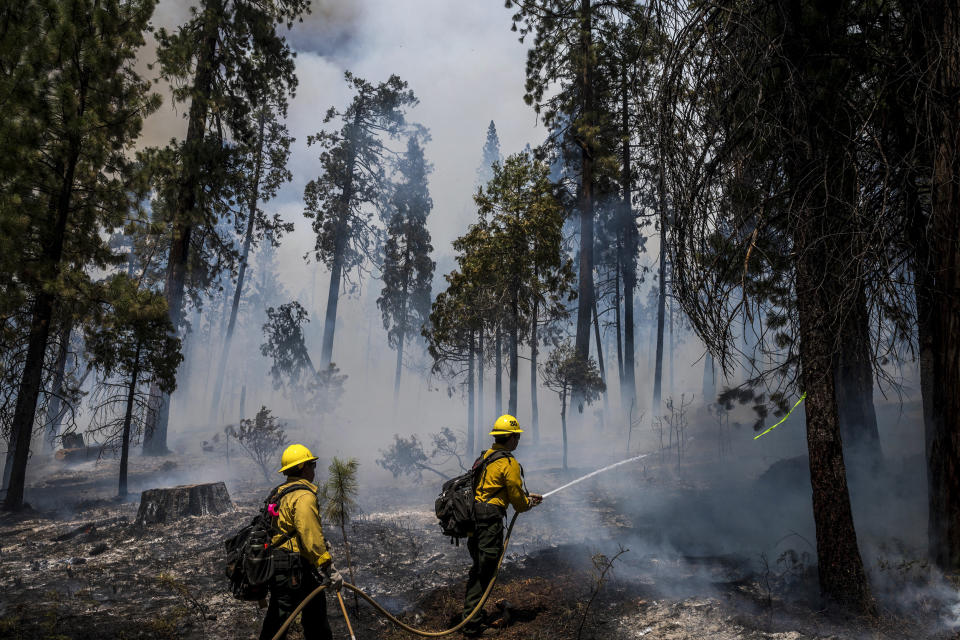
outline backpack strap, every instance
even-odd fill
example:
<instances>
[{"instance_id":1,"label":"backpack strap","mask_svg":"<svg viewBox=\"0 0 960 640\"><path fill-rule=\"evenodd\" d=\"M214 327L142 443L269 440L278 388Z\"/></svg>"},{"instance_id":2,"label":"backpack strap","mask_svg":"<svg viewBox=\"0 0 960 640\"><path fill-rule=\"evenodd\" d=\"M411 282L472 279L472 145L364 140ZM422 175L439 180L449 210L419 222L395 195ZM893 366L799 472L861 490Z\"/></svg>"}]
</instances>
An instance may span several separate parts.
<instances>
[{"instance_id":1,"label":"backpack strap","mask_svg":"<svg viewBox=\"0 0 960 640\"><path fill-rule=\"evenodd\" d=\"M497 460L505 458L514 458L510 452L503 450L497 450L485 457L482 454L474 464L473 470L474 472L474 483L473 485L475 495L476 490L482 483L484 479L489 465ZM521 475L523 474L521 465ZM480 477L477 477L478 473Z\"/></svg>"},{"instance_id":2,"label":"backpack strap","mask_svg":"<svg viewBox=\"0 0 960 640\"><path fill-rule=\"evenodd\" d=\"M273 527L273 521L267 510L270 503L279 505L282 498L291 493L301 490L306 490L314 493L309 487L299 483L295 483L285 488L281 489L285 485L280 485L273 490L265 501L264 513L268 518L271 529L275 529L282 539L275 544L271 543L271 547L280 547L294 537L299 538L299 531L292 534L286 534Z\"/></svg>"}]
</instances>

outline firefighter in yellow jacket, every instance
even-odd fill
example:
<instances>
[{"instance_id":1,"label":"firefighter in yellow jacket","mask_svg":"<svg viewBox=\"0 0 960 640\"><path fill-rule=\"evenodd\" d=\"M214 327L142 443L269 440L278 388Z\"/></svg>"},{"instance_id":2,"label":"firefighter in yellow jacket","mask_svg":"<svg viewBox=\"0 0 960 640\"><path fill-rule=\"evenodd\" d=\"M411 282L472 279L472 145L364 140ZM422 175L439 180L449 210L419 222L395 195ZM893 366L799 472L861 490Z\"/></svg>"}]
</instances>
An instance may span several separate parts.
<instances>
[{"instance_id":1,"label":"firefighter in yellow jacket","mask_svg":"<svg viewBox=\"0 0 960 640\"><path fill-rule=\"evenodd\" d=\"M524 484L522 468L511 452L517 448L522 431L515 417L505 414L498 418L490 435L494 436L494 445L483 453L484 460L493 459L485 465L478 481L475 494L477 521L475 531L469 538L467 545L473 563L469 573L464 606L464 619L476 607L496 570L498 560L503 550L504 521L507 505L511 506L518 512L524 512L539 504L543 498L538 494L527 494ZM470 638L485 635L481 611L463 629L463 633Z\"/></svg>"},{"instance_id":2,"label":"firefighter in yellow jacket","mask_svg":"<svg viewBox=\"0 0 960 640\"><path fill-rule=\"evenodd\" d=\"M279 514L277 523L282 534L273 538L274 545L287 538L278 548L288 551L289 564L278 570L270 586L270 599L259 640L270 640L302 600L318 586L325 583L338 590L343 586L343 578L334 565L323 535L317 498L318 487L313 483L317 458L303 445L293 444L284 451L279 472L287 475L287 481L275 490L281 497L274 508ZM301 618L305 640L330 640L333 636L327 619L326 600L323 594L313 598L302 611Z\"/></svg>"}]
</instances>

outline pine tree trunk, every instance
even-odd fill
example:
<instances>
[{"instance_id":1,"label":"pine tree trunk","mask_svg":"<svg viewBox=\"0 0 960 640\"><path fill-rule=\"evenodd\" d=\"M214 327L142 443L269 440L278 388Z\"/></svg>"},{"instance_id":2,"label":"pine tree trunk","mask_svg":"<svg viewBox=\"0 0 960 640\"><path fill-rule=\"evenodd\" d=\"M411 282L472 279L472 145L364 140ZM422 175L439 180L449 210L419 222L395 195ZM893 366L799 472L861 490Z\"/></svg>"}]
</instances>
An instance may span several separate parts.
<instances>
[{"instance_id":1,"label":"pine tree trunk","mask_svg":"<svg viewBox=\"0 0 960 640\"><path fill-rule=\"evenodd\" d=\"M567 427L566 420L567 392L565 386L561 394L561 414L562 436L562 445L563 449L562 462L562 468L565 472L568 467L568 450Z\"/></svg>"},{"instance_id":2,"label":"pine tree trunk","mask_svg":"<svg viewBox=\"0 0 960 640\"><path fill-rule=\"evenodd\" d=\"M836 369L836 387L839 424L847 458L851 466L857 459L872 468L876 468L882 458L876 415L873 403L873 371L871 359L869 321L866 298L862 285L858 290L856 298L847 310L848 314L842 327Z\"/></svg>"},{"instance_id":3,"label":"pine tree trunk","mask_svg":"<svg viewBox=\"0 0 960 640\"><path fill-rule=\"evenodd\" d=\"M703 401L705 405L716 403L716 376L714 359L712 354L708 351L704 358L704 369L702 387Z\"/></svg>"},{"instance_id":4,"label":"pine tree trunk","mask_svg":"<svg viewBox=\"0 0 960 640\"><path fill-rule=\"evenodd\" d=\"M924 273L918 284L918 312L920 316L921 374L927 373L930 401L924 400L924 408L929 410L926 433L929 499L928 541L931 559L942 569L952 571L960 569L960 390L960 274L960 106L956 98L956 88L960 83L960 7L948 0L926 0L916 3L913 15L915 35L924 49L917 66L926 72L923 85L929 88L921 120L930 126L918 136L930 141L926 154L932 167L929 220L918 243L918 262Z\"/></svg>"},{"instance_id":5,"label":"pine tree trunk","mask_svg":"<svg viewBox=\"0 0 960 640\"><path fill-rule=\"evenodd\" d=\"M467 419L467 451L470 456L475 449L475 443L474 439L475 427L474 421L475 413L474 380L474 353L475 345L473 333L471 331L469 343L467 383L468 398Z\"/></svg>"},{"instance_id":6,"label":"pine tree trunk","mask_svg":"<svg viewBox=\"0 0 960 640\"><path fill-rule=\"evenodd\" d=\"M138 343L134 360L134 368L131 373L131 377L128 389L128 395L124 419L122 435L122 444L119 474L119 485L118 494L121 498L127 496L128 484L128 470L130 435L133 409L139 373L139 366L141 350L141 344Z\"/></svg>"},{"instance_id":7,"label":"pine tree trunk","mask_svg":"<svg viewBox=\"0 0 960 640\"><path fill-rule=\"evenodd\" d=\"M657 315L656 347L652 415L660 416L662 401L662 385L665 318L665 308L666 290L665 286L666 268L666 249L667 251L665 190L663 183L664 179L661 166L660 219L661 231L660 235L659 280L658 285L659 289Z\"/></svg>"},{"instance_id":8,"label":"pine tree trunk","mask_svg":"<svg viewBox=\"0 0 960 640\"><path fill-rule=\"evenodd\" d=\"M338 238L337 244L332 262L323 336L321 358L321 370L326 370L332 361L332 354L342 273L343 261L343 250Z\"/></svg>"},{"instance_id":9,"label":"pine tree trunk","mask_svg":"<svg viewBox=\"0 0 960 640\"><path fill-rule=\"evenodd\" d=\"M539 416L537 386L538 372L537 373L538 359L538 339L537 328L538 324L537 320L538 316L538 301L534 298L533 312L531 326L531 375L530 387L531 391L531 408L532 414L530 427L532 440L535 446L539 444Z\"/></svg>"},{"instance_id":10,"label":"pine tree trunk","mask_svg":"<svg viewBox=\"0 0 960 640\"><path fill-rule=\"evenodd\" d=\"M620 390L621 404L624 397L624 369L622 339L622 325L620 303L621 305L620 278L621 269L619 262L620 255L623 251L618 247L617 263L614 273L614 283L615 287L614 296L614 319L616 339L616 344L618 371L618 379Z\"/></svg>"},{"instance_id":11,"label":"pine tree trunk","mask_svg":"<svg viewBox=\"0 0 960 640\"><path fill-rule=\"evenodd\" d=\"M259 134L253 181L251 185L251 197L248 209L248 218L236 285L220 358L215 379L209 422L215 425L219 411L225 372L241 299L256 217L263 160L263 148L265 124L265 115L262 110L259 116Z\"/></svg>"},{"instance_id":12,"label":"pine tree trunk","mask_svg":"<svg viewBox=\"0 0 960 640\"><path fill-rule=\"evenodd\" d=\"M398 337L397 352L395 374L394 397L394 408L397 408L399 400L402 371L404 340L403 332L401 332Z\"/></svg>"},{"instance_id":13,"label":"pine tree trunk","mask_svg":"<svg viewBox=\"0 0 960 640\"><path fill-rule=\"evenodd\" d=\"M403 356L403 352L406 329L407 309L407 299L408 279L410 259L409 244L408 245L405 262L407 266L405 272L401 295L400 317L398 325L398 333L397 356L395 376L394 397L394 410L398 405L402 372Z\"/></svg>"},{"instance_id":14,"label":"pine tree trunk","mask_svg":"<svg viewBox=\"0 0 960 640\"><path fill-rule=\"evenodd\" d=\"M502 405L502 332L498 323L495 336L495 413L498 417L503 414Z\"/></svg>"},{"instance_id":15,"label":"pine tree trunk","mask_svg":"<svg viewBox=\"0 0 960 640\"><path fill-rule=\"evenodd\" d=\"M62 400L63 388L67 358L69 351L69 345L73 327L73 320L65 320L60 332L60 346L55 366L55 374L50 399L47 405L45 418L46 426L46 443L48 452L55 450L65 408Z\"/></svg>"},{"instance_id":16,"label":"pine tree trunk","mask_svg":"<svg viewBox=\"0 0 960 640\"><path fill-rule=\"evenodd\" d=\"M803 231L796 231L795 235L797 296L799 313L801 378L807 397L805 404L810 473L812 488L820 586L823 594L832 600L857 610L866 611L872 607L855 531L847 484L834 384L834 360L831 349L833 338L829 333L830 305L835 304L822 277L828 270L821 252L811 251Z\"/></svg>"},{"instance_id":17,"label":"pine tree trunk","mask_svg":"<svg viewBox=\"0 0 960 640\"><path fill-rule=\"evenodd\" d=\"M484 414L484 372L485 362L484 339L484 331L482 328L478 333L477 364L477 428L478 438L482 435L481 430L485 427Z\"/></svg>"},{"instance_id":18,"label":"pine tree trunk","mask_svg":"<svg viewBox=\"0 0 960 640\"><path fill-rule=\"evenodd\" d=\"M636 236L637 232L632 209L632 170L630 140L631 132L629 120L629 79L625 62L622 71L621 96L622 106L621 135L623 139L622 158L622 173L621 236L619 247L618 265L623 284L623 322L621 323L618 303L618 358L620 358L620 338L622 329L624 354L621 369L621 403L628 421L630 412L635 405L636 393L635 383L633 303L636 276L635 267L637 244Z\"/></svg>"},{"instance_id":19,"label":"pine tree trunk","mask_svg":"<svg viewBox=\"0 0 960 640\"><path fill-rule=\"evenodd\" d=\"M601 380L604 385L603 397L604 409L604 417L609 413L609 405L606 384L606 379L601 336L599 325L597 305L595 295L593 307L593 324L597 349L598 363Z\"/></svg>"},{"instance_id":20,"label":"pine tree trunk","mask_svg":"<svg viewBox=\"0 0 960 640\"><path fill-rule=\"evenodd\" d=\"M36 417L37 404L42 384L43 364L48 342L51 320L56 299L49 289L41 288L37 294L34 302L26 358L18 389L9 443L13 453L5 467L6 493L3 505L4 510L20 510L23 505L25 478L33 428ZM44 241L42 266L49 269L50 280L55 281L60 273L67 224L73 193L75 172L80 153L80 140L72 139L65 163L59 167L58 175L63 175L58 194L50 201L51 225L50 235Z\"/></svg>"},{"instance_id":21,"label":"pine tree trunk","mask_svg":"<svg viewBox=\"0 0 960 640\"><path fill-rule=\"evenodd\" d=\"M578 304L575 349L577 355L585 361L589 359L590 327L594 293L593 269L594 219L593 187L594 179L594 157L592 140L583 139L578 141L581 151L581 171L579 189L578 211L580 218ZM581 118L592 118L593 106L592 17L591 0L580 0L580 43L582 66L579 72L579 82L582 93L582 105ZM582 395L582 390L574 388L573 401L577 402ZM585 129L591 129L592 122L584 122Z\"/></svg>"},{"instance_id":22,"label":"pine tree trunk","mask_svg":"<svg viewBox=\"0 0 960 640\"><path fill-rule=\"evenodd\" d=\"M218 40L218 26L217 19L223 11L215 7L208 10L214 18L207 21L201 50L198 56L186 138L184 142L183 171L177 196L164 291L173 331L178 332L181 324L184 294L191 238L197 200L197 192L201 187L201 174L204 169L200 157L200 150L205 134L209 98L214 77ZM151 396L155 391L159 397L157 411L149 413L144 436L143 451L144 455L165 455L169 452L166 446L170 397L151 384Z\"/></svg>"},{"instance_id":23,"label":"pine tree trunk","mask_svg":"<svg viewBox=\"0 0 960 640\"><path fill-rule=\"evenodd\" d=\"M518 371L519 367L518 344L518 336L519 332L518 321L518 315L516 311L517 304L514 300L514 311L509 334L508 354L509 382L508 413L516 417L518 402Z\"/></svg>"}]
</instances>

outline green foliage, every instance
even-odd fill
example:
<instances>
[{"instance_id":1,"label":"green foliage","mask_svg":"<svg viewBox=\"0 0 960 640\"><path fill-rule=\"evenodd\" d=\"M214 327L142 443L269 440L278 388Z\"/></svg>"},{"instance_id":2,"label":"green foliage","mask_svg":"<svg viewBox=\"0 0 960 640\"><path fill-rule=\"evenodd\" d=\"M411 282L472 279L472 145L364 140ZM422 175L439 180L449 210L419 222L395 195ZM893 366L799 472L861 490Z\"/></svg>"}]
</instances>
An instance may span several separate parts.
<instances>
[{"instance_id":1,"label":"green foliage","mask_svg":"<svg viewBox=\"0 0 960 640\"><path fill-rule=\"evenodd\" d=\"M380 456L376 461L378 465L387 470L396 478L402 475L407 475L421 480L423 471L429 471L446 479L449 474L439 470L454 459L461 471L466 471L463 458L462 441L449 427L444 427L438 432L431 434L432 449L428 455L419 437L415 434L405 438L395 433L393 443L385 450L380 450Z\"/></svg>"},{"instance_id":2,"label":"green foliage","mask_svg":"<svg viewBox=\"0 0 960 640\"><path fill-rule=\"evenodd\" d=\"M270 372L275 389L282 389L285 395L291 398L297 408L304 413L333 411L339 402L347 376L340 374L334 363L317 372L310 357L301 326L309 320L307 311L296 300L276 308L269 307L266 312L269 320L262 326L266 342L260 345L261 353L272 360Z\"/></svg>"},{"instance_id":3,"label":"green foliage","mask_svg":"<svg viewBox=\"0 0 960 640\"><path fill-rule=\"evenodd\" d=\"M477 185L481 186L490 181L493 177L493 168L495 164L500 164L502 160L499 138L497 132L494 121L490 120L483 149L481 162L476 172L477 176Z\"/></svg>"},{"instance_id":4,"label":"green foliage","mask_svg":"<svg viewBox=\"0 0 960 640\"><path fill-rule=\"evenodd\" d=\"M268 482L275 476L272 467L275 463L278 454L288 443L285 429L286 425L278 421L264 405L253 419L242 419L238 428L229 434L236 438L243 451L257 464Z\"/></svg>"},{"instance_id":5,"label":"green foliage","mask_svg":"<svg viewBox=\"0 0 960 640\"><path fill-rule=\"evenodd\" d=\"M378 232L371 207L387 198L389 183L386 176L387 161L391 155L384 139L395 139L408 129L404 111L417 104L417 99L398 76L393 75L386 82L375 85L346 71L345 78L355 95L349 106L342 113L331 107L323 122L341 121L342 127L336 132L323 131L307 137L307 145L318 145L322 150L320 157L323 174L308 183L305 189L305 216L311 220L316 237L314 252L317 260L332 268L336 262L346 272L363 264L365 260L377 261L374 250L377 246Z\"/></svg>"},{"instance_id":6,"label":"green foliage","mask_svg":"<svg viewBox=\"0 0 960 640\"><path fill-rule=\"evenodd\" d=\"M140 383L156 383L166 394L176 389L176 370L183 358L180 352L181 340L174 335L168 314L166 302L162 294L145 289L138 289L137 283L124 274L118 274L109 279L104 287L104 306L85 328L86 343L92 364L106 376L118 376L128 380L136 370Z\"/></svg>"},{"instance_id":7,"label":"green foliage","mask_svg":"<svg viewBox=\"0 0 960 640\"><path fill-rule=\"evenodd\" d=\"M359 463L355 458L351 458L343 460L334 456L328 468L329 476L322 488L322 497L325 501L323 513L325 518L329 518L336 526L343 527L348 523L352 516L356 507L356 498L358 491L358 485L357 474Z\"/></svg>"},{"instance_id":8,"label":"green foliage","mask_svg":"<svg viewBox=\"0 0 960 640\"><path fill-rule=\"evenodd\" d=\"M428 191L427 177L432 168L424 159L423 150L415 136L408 140L407 150L399 165L400 183L395 186L390 202L391 213L386 229L382 278L384 285L377 303L381 310L390 345L396 349L409 333L418 336L429 315L431 303L431 288L435 264L429 255L433 248L426 222L433 204Z\"/></svg>"},{"instance_id":9,"label":"green foliage","mask_svg":"<svg viewBox=\"0 0 960 640\"><path fill-rule=\"evenodd\" d=\"M583 400L589 404L598 399L605 388L595 360L591 358L585 361L575 350L568 340L557 346L550 354L543 366L543 384L558 394L564 403L569 396L570 391L575 388L583 390ZM578 409L582 412L582 406Z\"/></svg>"},{"instance_id":10,"label":"green foliage","mask_svg":"<svg viewBox=\"0 0 960 640\"><path fill-rule=\"evenodd\" d=\"M276 308L270 307L266 310L267 322L262 326L266 342L260 346L261 354L272 359L270 371L275 389L294 387L308 372L313 373L314 368L306 347L302 329L303 322L309 322L308 313L298 301L293 301Z\"/></svg>"},{"instance_id":11,"label":"green foliage","mask_svg":"<svg viewBox=\"0 0 960 640\"><path fill-rule=\"evenodd\" d=\"M385 451L381 451L376 463L383 468L391 472L394 478L407 474L414 474L418 480L428 458L419 439L416 435L412 435L407 439L395 433L393 442Z\"/></svg>"},{"instance_id":12,"label":"green foliage","mask_svg":"<svg viewBox=\"0 0 960 640\"><path fill-rule=\"evenodd\" d=\"M481 220L454 242L459 269L446 276L449 287L434 300L429 327L423 331L436 369L456 374L458 366L467 359L472 334L479 331L493 332L497 327L517 333L519 344L527 340L532 321L546 325L567 317L566 303L575 298L572 260L564 255L562 229L565 213L544 163L523 153L510 156L503 165L493 165L493 179L474 196Z\"/></svg>"}]
</instances>

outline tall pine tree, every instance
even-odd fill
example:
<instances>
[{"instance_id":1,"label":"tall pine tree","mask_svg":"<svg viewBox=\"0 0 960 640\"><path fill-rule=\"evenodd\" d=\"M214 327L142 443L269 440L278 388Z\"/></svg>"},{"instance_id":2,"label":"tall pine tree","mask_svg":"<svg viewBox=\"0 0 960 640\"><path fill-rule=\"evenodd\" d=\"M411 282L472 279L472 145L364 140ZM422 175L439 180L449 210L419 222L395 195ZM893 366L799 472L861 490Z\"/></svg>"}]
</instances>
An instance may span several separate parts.
<instances>
[{"instance_id":1,"label":"tall pine tree","mask_svg":"<svg viewBox=\"0 0 960 640\"><path fill-rule=\"evenodd\" d=\"M395 406L399 397L405 340L410 336L417 337L429 317L431 302L431 289L435 263L430 257L432 247L426 221L432 207L427 181L431 168L416 137L409 137L406 153L401 160L398 168L400 180L396 186L390 202L391 213L386 227L383 270L383 288L377 302L380 309L390 345L397 350L394 395Z\"/></svg>"},{"instance_id":2,"label":"tall pine tree","mask_svg":"<svg viewBox=\"0 0 960 640\"><path fill-rule=\"evenodd\" d=\"M321 369L327 368L331 364L340 291L344 279L354 267L361 269L369 262L378 260L374 250L381 232L373 208L385 199L390 186L386 176L387 161L391 153L385 143L385 138L396 138L407 129L404 111L418 102L405 82L395 75L383 83L375 85L347 72L344 77L356 95L343 113L331 107L323 122L339 120L343 123L339 131L318 133L307 138L309 145L317 144L323 149L320 158L324 173L306 185L304 195L306 217L311 219L316 238L314 250L316 258L327 266L331 272L321 352Z\"/></svg>"},{"instance_id":3,"label":"tall pine tree","mask_svg":"<svg viewBox=\"0 0 960 640\"><path fill-rule=\"evenodd\" d=\"M57 3L23 3L21 9L5 8L8 17L22 10L34 20L23 25L5 22L14 35L22 28L31 29L32 37L20 41L24 48L18 52L4 48L0 55L13 64L3 78L18 87L5 101L5 121L22 122L25 130L13 137L33 146L29 149L14 147L11 152L25 163L18 170L4 164L4 194L0 216L6 231L12 224L19 228L16 244L8 258L29 310L28 346L18 387L11 439L14 448L5 509L18 509L23 505L24 481L54 312L66 300L81 300L90 294L88 266L104 267L118 261L105 241L111 231L122 226L125 214L134 206L124 156L140 132L144 116L157 107L159 100L134 70L134 64L156 2L152 0L102 3L91 0L75 0ZM32 86L19 73L34 73ZM16 38L4 36L4 47Z\"/></svg>"}]
</instances>

